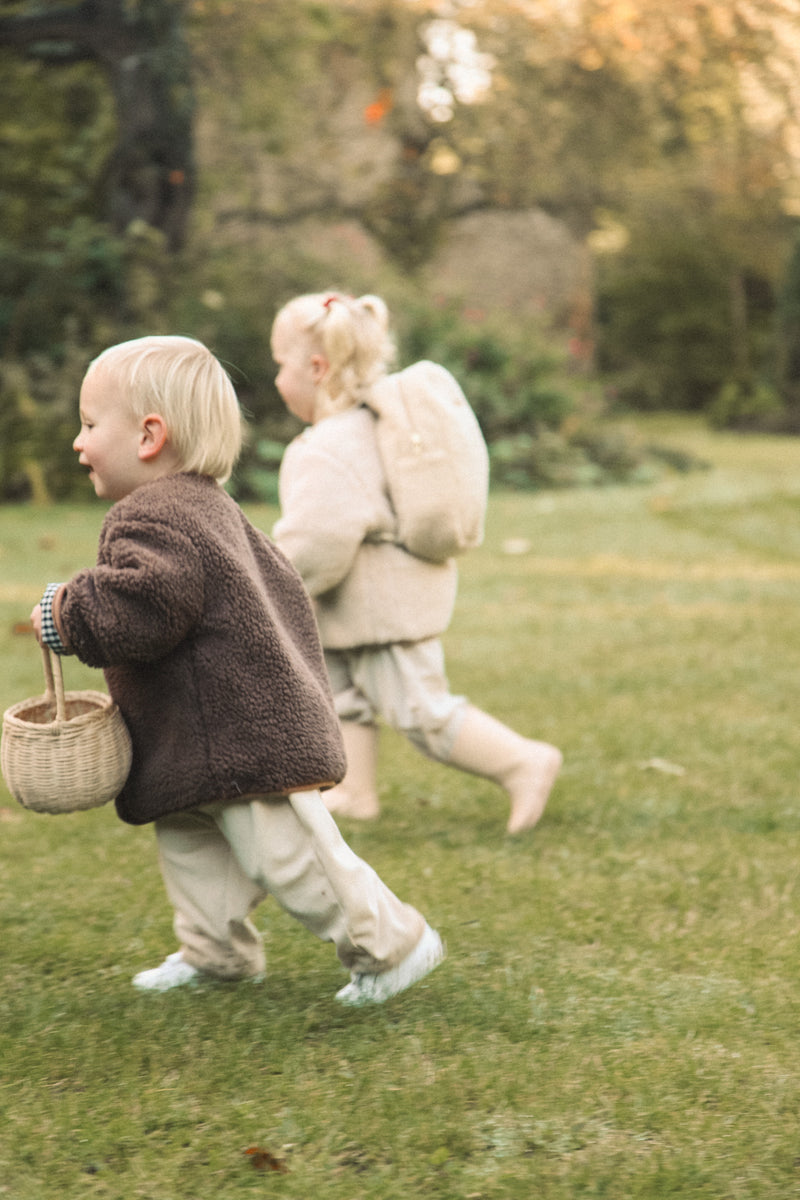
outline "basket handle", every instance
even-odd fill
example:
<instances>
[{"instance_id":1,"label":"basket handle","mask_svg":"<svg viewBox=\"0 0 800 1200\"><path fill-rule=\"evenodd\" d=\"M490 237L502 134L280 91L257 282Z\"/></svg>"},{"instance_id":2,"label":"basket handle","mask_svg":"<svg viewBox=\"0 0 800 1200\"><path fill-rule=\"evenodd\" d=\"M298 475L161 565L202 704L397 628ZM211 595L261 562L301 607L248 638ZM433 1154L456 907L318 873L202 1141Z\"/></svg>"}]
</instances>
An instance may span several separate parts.
<instances>
[{"instance_id":1,"label":"basket handle","mask_svg":"<svg viewBox=\"0 0 800 1200\"><path fill-rule=\"evenodd\" d=\"M63 722L66 718L66 709L61 661L59 656L52 654L49 647L42 644L42 649L44 672L46 683L46 693L50 702L55 701L56 715L56 721Z\"/></svg>"}]
</instances>

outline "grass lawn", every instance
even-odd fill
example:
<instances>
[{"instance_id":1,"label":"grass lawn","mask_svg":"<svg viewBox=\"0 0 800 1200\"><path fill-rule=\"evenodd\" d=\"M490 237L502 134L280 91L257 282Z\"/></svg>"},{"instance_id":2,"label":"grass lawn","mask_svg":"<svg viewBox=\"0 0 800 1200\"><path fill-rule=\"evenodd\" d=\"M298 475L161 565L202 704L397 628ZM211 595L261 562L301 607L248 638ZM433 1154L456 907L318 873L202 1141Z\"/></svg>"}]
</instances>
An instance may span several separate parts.
<instances>
[{"instance_id":1,"label":"grass lawn","mask_svg":"<svg viewBox=\"0 0 800 1200\"><path fill-rule=\"evenodd\" d=\"M225 1200L269 1196L290 1200L572 1200L576 1197L777 1200L800 1195L800 1061L796 953L800 913L796 646L800 645L800 441L722 436L686 420L638 422L647 438L698 454L710 468L637 487L493 496L486 545L463 560L458 613L445 640L452 686L521 731L555 741L565 752L565 767L540 827L519 840L505 838L506 800L499 788L424 760L390 732L381 742L382 818L372 825L343 824L350 844L445 935L450 957L427 981L381 1008L351 1012L332 1001L345 976L332 953L268 902L256 913L266 938L271 972L263 986L212 986L154 997L136 993L129 978L175 948L150 830L125 827L110 808L55 818L25 812L0 788L0 1196L15 1200ZM42 690L38 649L18 629L46 583L93 561L102 506L0 509L0 706ZM98 686L98 674L66 660L67 687ZM283 1160L283 1172L246 1150L255 1146ZM269 529L275 512L252 509L255 521Z\"/></svg>"}]
</instances>

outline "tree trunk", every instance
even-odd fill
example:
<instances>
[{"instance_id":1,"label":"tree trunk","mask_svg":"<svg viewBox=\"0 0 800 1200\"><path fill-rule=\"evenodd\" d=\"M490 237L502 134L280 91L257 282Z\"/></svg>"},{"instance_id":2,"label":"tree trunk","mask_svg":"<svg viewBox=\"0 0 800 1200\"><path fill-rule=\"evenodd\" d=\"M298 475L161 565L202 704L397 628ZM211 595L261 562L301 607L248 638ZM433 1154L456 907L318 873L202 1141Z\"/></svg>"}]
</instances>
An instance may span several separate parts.
<instances>
[{"instance_id":1,"label":"tree trunk","mask_svg":"<svg viewBox=\"0 0 800 1200\"><path fill-rule=\"evenodd\" d=\"M123 233L133 221L140 220L163 232L171 250L182 246L194 190L193 133L193 101L189 54L181 26L182 0L85 0L74 5L53 9L31 8L0 19L0 45L19 48L31 57L56 65L92 59L104 68L115 100L118 128L118 141L107 164L104 182L105 218L116 232Z\"/></svg>"},{"instance_id":2,"label":"tree trunk","mask_svg":"<svg viewBox=\"0 0 800 1200\"><path fill-rule=\"evenodd\" d=\"M733 335L731 345L735 376L740 383L746 384L751 382L751 371L749 341L749 319L747 297L742 271L734 271L730 277L730 306L732 331Z\"/></svg>"}]
</instances>

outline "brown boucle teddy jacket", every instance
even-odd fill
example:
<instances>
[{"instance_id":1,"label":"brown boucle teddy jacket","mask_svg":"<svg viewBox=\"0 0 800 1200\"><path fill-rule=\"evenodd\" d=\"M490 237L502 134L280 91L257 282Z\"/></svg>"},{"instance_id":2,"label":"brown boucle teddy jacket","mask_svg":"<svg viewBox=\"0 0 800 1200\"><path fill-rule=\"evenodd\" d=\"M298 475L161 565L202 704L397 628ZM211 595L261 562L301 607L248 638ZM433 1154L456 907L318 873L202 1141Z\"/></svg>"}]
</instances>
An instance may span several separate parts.
<instances>
[{"instance_id":1,"label":"brown boucle teddy jacket","mask_svg":"<svg viewBox=\"0 0 800 1200\"><path fill-rule=\"evenodd\" d=\"M59 619L68 648L88 665L103 668L109 689L128 725L134 748L132 772L116 804L121 819L138 825L182 809L257 793L287 793L337 783L344 774L345 760L312 608L298 573L262 532L256 531L226 492L208 477L178 473L140 487L110 508L101 531L96 567L76 573L62 592Z\"/></svg>"},{"instance_id":2,"label":"brown boucle teddy jacket","mask_svg":"<svg viewBox=\"0 0 800 1200\"><path fill-rule=\"evenodd\" d=\"M297 568L314 602L323 646L329 650L418 641L443 634L451 619L457 591L457 569L454 559L439 564L416 558L392 541L398 531L378 450L374 415L363 405L323 419L303 432L286 449L280 469L279 492L282 516L273 529L274 538Z\"/></svg>"}]
</instances>

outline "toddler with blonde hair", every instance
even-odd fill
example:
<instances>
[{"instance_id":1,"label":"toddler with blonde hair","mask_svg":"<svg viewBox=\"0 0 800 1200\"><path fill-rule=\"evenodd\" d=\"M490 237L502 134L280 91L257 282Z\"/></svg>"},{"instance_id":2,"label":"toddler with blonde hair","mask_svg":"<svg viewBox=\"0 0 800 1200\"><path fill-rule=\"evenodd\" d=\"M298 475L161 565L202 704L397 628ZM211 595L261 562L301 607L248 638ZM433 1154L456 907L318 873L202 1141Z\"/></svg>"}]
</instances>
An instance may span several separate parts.
<instances>
[{"instance_id":1,"label":"toddler with blonde hair","mask_svg":"<svg viewBox=\"0 0 800 1200\"><path fill-rule=\"evenodd\" d=\"M516 835L537 825L562 762L560 750L547 743L525 738L459 696L452 696L446 676L441 637L450 622L456 597L457 571L454 559L439 564L413 556L402 546L376 439L375 418L368 405L371 388L390 369L394 356L387 306L378 296L354 297L332 292L307 294L290 300L277 314L272 327L272 354L279 368L275 383L286 405L308 428L287 447L281 466L279 488L281 514L273 535L299 572L312 596L347 755L347 777L324 797L332 812L358 819L374 818L379 812L376 772L380 720L401 733L430 758L494 781L506 790L511 805L506 830Z\"/></svg>"},{"instance_id":2,"label":"toddler with blonde hair","mask_svg":"<svg viewBox=\"0 0 800 1200\"><path fill-rule=\"evenodd\" d=\"M31 615L38 638L58 654L73 653L90 666L101 668L132 736L132 770L115 804L122 820L135 825L153 823L179 947L159 965L134 976L137 989L158 992L207 980L260 979L265 967L263 939L249 914L268 894L322 940L331 941L351 977L336 998L348 1006L382 1002L425 976L444 957L440 938L415 909L399 900L368 865L346 845L321 798L321 790L337 783L344 774L344 753L311 604L297 572L273 542L254 528L223 487L241 447L241 416L234 388L218 360L198 341L180 337L144 337L110 348L89 365L80 393L80 430L73 445L99 496L113 502L102 525L96 566L48 588Z\"/></svg>"}]
</instances>

